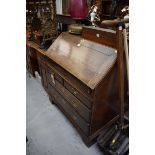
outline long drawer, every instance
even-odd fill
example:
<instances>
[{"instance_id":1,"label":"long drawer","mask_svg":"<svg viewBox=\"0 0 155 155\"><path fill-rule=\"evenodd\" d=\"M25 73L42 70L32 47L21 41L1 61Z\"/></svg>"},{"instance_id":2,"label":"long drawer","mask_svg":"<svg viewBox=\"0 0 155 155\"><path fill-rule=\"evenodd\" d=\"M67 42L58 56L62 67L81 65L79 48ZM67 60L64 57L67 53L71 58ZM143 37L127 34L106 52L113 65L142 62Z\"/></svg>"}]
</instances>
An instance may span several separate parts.
<instances>
[{"instance_id":1,"label":"long drawer","mask_svg":"<svg viewBox=\"0 0 155 155\"><path fill-rule=\"evenodd\" d=\"M64 87L59 83L56 81L56 88L59 93L72 105L70 106L73 106L76 111L88 122L90 121L90 110L85 106L73 95Z\"/></svg>"},{"instance_id":2,"label":"long drawer","mask_svg":"<svg viewBox=\"0 0 155 155\"><path fill-rule=\"evenodd\" d=\"M53 70L59 74L61 75L61 77L75 88L83 95L89 100L92 100L93 96L93 92L94 94L93 90L84 84L71 74L65 70L57 64L50 59L50 61L46 56L46 65L47 65L49 69ZM89 104L88 107L91 107L91 104Z\"/></svg>"},{"instance_id":3,"label":"long drawer","mask_svg":"<svg viewBox=\"0 0 155 155\"><path fill-rule=\"evenodd\" d=\"M60 108L64 108L63 109L74 123L76 123L82 130L86 135L89 135L89 125L90 127L89 123L88 123L81 118L80 116L68 102L56 91L54 87L49 84L50 95L55 102L60 106L62 107Z\"/></svg>"},{"instance_id":4,"label":"long drawer","mask_svg":"<svg viewBox=\"0 0 155 155\"><path fill-rule=\"evenodd\" d=\"M48 80L50 85L51 85L55 88L56 88L59 93L64 97L77 112L88 122L90 121L90 110L77 98L64 87L60 81L62 80L58 79L60 80L59 82L56 77L55 78L55 74L51 74L47 73Z\"/></svg>"},{"instance_id":5,"label":"long drawer","mask_svg":"<svg viewBox=\"0 0 155 155\"><path fill-rule=\"evenodd\" d=\"M47 67L47 76L48 80L52 86L56 85L53 83L55 83L54 81L55 79L59 81L62 85L64 85L69 92L72 92L70 93L74 95L70 95L68 96L71 96L71 100L74 100L74 96L76 97L75 99L75 101L77 97L81 102L85 104L86 107L91 108L92 101L90 100L86 97L78 90L72 86L57 73L54 69Z\"/></svg>"},{"instance_id":6,"label":"long drawer","mask_svg":"<svg viewBox=\"0 0 155 155\"><path fill-rule=\"evenodd\" d=\"M91 101L89 100L83 95L75 88L71 86L68 82L64 81L64 87L66 88L75 96L89 108L91 108Z\"/></svg>"}]
</instances>

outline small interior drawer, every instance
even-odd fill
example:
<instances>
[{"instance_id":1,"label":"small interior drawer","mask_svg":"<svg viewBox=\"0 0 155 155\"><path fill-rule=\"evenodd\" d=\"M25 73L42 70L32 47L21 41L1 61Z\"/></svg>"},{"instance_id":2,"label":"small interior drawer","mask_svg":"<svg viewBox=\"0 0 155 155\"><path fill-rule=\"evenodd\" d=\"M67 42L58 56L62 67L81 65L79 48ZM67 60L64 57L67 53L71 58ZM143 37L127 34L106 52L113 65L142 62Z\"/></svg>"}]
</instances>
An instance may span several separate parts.
<instances>
[{"instance_id":1,"label":"small interior drawer","mask_svg":"<svg viewBox=\"0 0 155 155\"><path fill-rule=\"evenodd\" d=\"M68 90L82 102L89 108L91 108L91 101L82 94L75 88L71 86L68 82L64 81L64 87ZM89 89L88 92L89 94Z\"/></svg>"},{"instance_id":2,"label":"small interior drawer","mask_svg":"<svg viewBox=\"0 0 155 155\"><path fill-rule=\"evenodd\" d=\"M57 103L55 104L59 104L57 105L60 106L67 114L69 118L81 128L83 132L87 135L89 134L89 130L90 124L84 121L85 120L81 118L81 117L67 101L55 90L55 88L50 85L49 84L50 96L51 96L53 101Z\"/></svg>"}]
</instances>

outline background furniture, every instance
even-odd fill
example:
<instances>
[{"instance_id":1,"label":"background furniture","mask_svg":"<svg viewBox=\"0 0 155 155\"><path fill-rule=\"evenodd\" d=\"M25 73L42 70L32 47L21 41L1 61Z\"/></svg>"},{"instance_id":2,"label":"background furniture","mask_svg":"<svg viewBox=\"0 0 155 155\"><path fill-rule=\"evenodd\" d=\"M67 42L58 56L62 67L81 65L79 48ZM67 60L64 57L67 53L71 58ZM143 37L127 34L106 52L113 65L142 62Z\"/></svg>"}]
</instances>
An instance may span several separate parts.
<instances>
[{"instance_id":1,"label":"background furniture","mask_svg":"<svg viewBox=\"0 0 155 155\"><path fill-rule=\"evenodd\" d=\"M45 61L44 59L46 50L40 48L40 46L32 41L28 41L27 39L26 47L27 51L26 52L27 57L29 57L31 62L30 64L28 60L27 63L27 69L31 74L34 78L35 76L35 71L36 71L40 74L41 78L42 85L47 92L47 85L46 74L45 65ZM31 57L32 53L31 55L32 51L34 56L35 55L36 56L32 59Z\"/></svg>"},{"instance_id":2,"label":"background furniture","mask_svg":"<svg viewBox=\"0 0 155 155\"><path fill-rule=\"evenodd\" d=\"M45 45L45 49L46 48L50 47L48 45L52 43L56 38L58 34L57 31L56 11L56 7L55 0L45 0L47 1L39 0L27 0L26 3L26 27L27 31L29 31L31 35L31 40L33 40L43 48L44 48L43 45Z\"/></svg>"},{"instance_id":3,"label":"background furniture","mask_svg":"<svg viewBox=\"0 0 155 155\"><path fill-rule=\"evenodd\" d=\"M99 10L99 14L101 18L101 20L108 19L112 18L111 17L112 5L112 1L114 0L91 0L91 5L95 5L97 6ZM125 7L125 6L129 6L129 0L116 0L117 2L117 6L116 17L119 17L120 15L120 13L121 9Z\"/></svg>"},{"instance_id":4,"label":"background furniture","mask_svg":"<svg viewBox=\"0 0 155 155\"><path fill-rule=\"evenodd\" d=\"M37 62L37 57L36 53L34 49L28 46L26 46L26 67L28 72L34 77L35 77L35 71L38 71L39 73L38 60Z\"/></svg>"}]
</instances>

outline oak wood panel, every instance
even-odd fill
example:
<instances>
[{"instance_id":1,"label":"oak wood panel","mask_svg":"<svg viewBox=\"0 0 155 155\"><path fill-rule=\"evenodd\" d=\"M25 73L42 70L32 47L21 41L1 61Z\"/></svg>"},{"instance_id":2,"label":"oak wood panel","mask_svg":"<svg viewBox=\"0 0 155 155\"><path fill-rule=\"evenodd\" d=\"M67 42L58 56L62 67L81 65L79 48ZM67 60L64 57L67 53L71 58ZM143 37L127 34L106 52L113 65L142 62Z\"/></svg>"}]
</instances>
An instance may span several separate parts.
<instances>
[{"instance_id":1,"label":"oak wood panel","mask_svg":"<svg viewBox=\"0 0 155 155\"><path fill-rule=\"evenodd\" d=\"M85 135L82 129L75 123L74 122L71 118L69 114L58 104L57 105L59 108L70 121L72 124L74 126L81 136L82 139L87 146L90 147L96 140L93 136ZM49 100L50 100L52 104L56 104L56 100L49 94Z\"/></svg>"},{"instance_id":2,"label":"oak wood panel","mask_svg":"<svg viewBox=\"0 0 155 155\"><path fill-rule=\"evenodd\" d=\"M118 68L118 77L119 81L118 79L119 87L119 106L118 106L120 118L120 122L123 127L124 124L124 100L125 102L124 97L125 93L124 92L125 88L124 86L125 82L124 73L124 62L123 64L124 56L124 47L122 46L123 44L123 40L122 31L123 30L119 29L117 31L118 36L117 34L117 49L119 50L118 55L117 62L118 66L117 64Z\"/></svg>"},{"instance_id":3,"label":"oak wood panel","mask_svg":"<svg viewBox=\"0 0 155 155\"><path fill-rule=\"evenodd\" d=\"M52 83L48 83L50 84L64 97L67 102L68 100L68 104L69 102L71 106L80 114L82 118L86 120L88 122L90 122L90 110L84 105L73 95L64 87L63 86L63 85L56 80L55 79L54 83L51 84Z\"/></svg>"},{"instance_id":4,"label":"oak wood panel","mask_svg":"<svg viewBox=\"0 0 155 155\"><path fill-rule=\"evenodd\" d=\"M102 124L105 124L109 122L112 119L118 115L117 109L118 95L118 82L117 73L116 62L115 64L112 68L108 73L104 79L99 83L101 84L97 86L95 90L94 99L94 101L95 105L93 106L92 113L91 131L90 131L92 135L94 133L104 125Z\"/></svg>"},{"instance_id":5,"label":"oak wood panel","mask_svg":"<svg viewBox=\"0 0 155 155\"><path fill-rule=\"evenodd\" d=\"M77 78L68 72L59 65L54 62L54 61L50 59L46 56L46 63L47 67L52 69L52 70L58 74L73 87L75 88L89 100L92 101L93 92L95 92L87 86ZM89 104L86 105L90 108L92 106Z\"/></svg>"},{"instance_id":6,"label":"oak wood panel","mask_svg":"<svg viewBox=\"0 0 155 155\"><path fill-rule=\"evenodd\" d=\"M27 69L31 74L34 78L35 76L35 71L39 71L39 68L37 58L36 50L32 48L27 45L26 48L26 62L27 64L26 65Z\"/></svg>"},{"instance_id":7,"label":"oak wood panel","mask_svg":"<svg viewBox=\"0 0 155 155\"><path fill-rule=\"evenodd\" d=\"M27 55L28 55L27 57L28 59L27 64L29 64L29 68L31 69L28 69L33 76L35 77L35 71L36 71L40 72L38 73L41 74L41 70L39 66L40 66L39 63L45 64L44 63L45 50L40 48L38 44L37 44L32 41L29 41L27 38L26 43L26 47L28 50L29 51Z\"/></svg>"},{"instance_id":8,"label":"oak wood panel","mask_svg":"<svg viewBox=\"0 0 155 155\"><path fill-rule=\"evenodd\" d=\"M73 95L66 89L61 85L58 83L57 83L56 87L59 93L64 96L64 97L73 107L87 122L90 122L90 110L85 106Z\"/></svg>"},{"instance_id":9,"label":"oak wood panel","mask_svg":"<svg viewBox=\"0 0 155 155\"><path fill-rule=\"evenodd\" d=\"M48 91L48 87L47 74L45 64L44 64L40 62L39 63L39 67L40 71L41 81L43 86L46 91L47 93Z\"/></svg>"},{"instance_id":10,"label":"oak wood panel","mask_svg":"<svg viewBox=\"0 0 155 155\"><path fill-rule=\"evenodd\" d=\"M109 46L113 48L116 48L116 31L102 28L93 28L89 26L84 26L86 27L83 27L82 37L89 40L94 41L98 43L102 43L101 44Z\"/></svg>"},{"instance_id":11,"label":"oak wood panel","mask_svg":"<svg viewBox=\"0 0 155 155\"><path fill-rule=\"evenodd\" d=\"M63 84L64 81L62 77L58 74L56 73L58 72L56 72L50 68L48 67L46 67L47 71L47 76L48 80L52 86L53 84L53 82L51 76L52 76L62 84Z\"/></svg>"},{"instance_id":12,"label":"oak wood panel","mask_svg":"<svg viewBox=\"0 0 155 155\"><path fill-rule=\"evenodd\" d=\"M64 109L67 113L72 121L74 121L74 123L76 123L83 131L87 136L89 133L89 127L90 125L83 120L78 114L68 103L51 85L49 85L50 94L52 97L55 102L56 100L56 103Z\"/></svg>"},{"instance_id":13,"label":"oak wood panel","mask_svg":"<svg viewBox=\"0 0 155 155\"><path fill-rule=\"evenodd\" d=\"M68 82L64 81L64 87L67 89L75 96L89 108L89 106L90 108L92 103L89 102L93 102L89 100L83 95L75 88L71 86Z\"/></svg>"},{"instance_id":14,"label":"oak wood panel","mask_svg":"<svg viewBox=\"0 0 155 155\"><path fill-rule=\"evenodd\" d=\"M35 49L36 50L38 51L36 52L42 53L40 54L45 55L45 50L40 48L40 46L34 42L33 41L29 41L27 40L26 42L27 46L28 46Z\"/></svg>"},{"instance_id":15,"label":"oak wood panel","mask_svg":"<svg viewBox=\"0 0 155 155\"><path fill-rule=\"evenodd\" d=\"M115 62L116 58L116 56L115 49L109 49L107 50L111 50L108 55L105 53L97 51L92 48L92 43L87 40L87 46L85 46L85 40L84 40L80 37L74 36L64 32L58 38L50 47L47 51L46 55L55 62L64 68L70 73L76 77L85 84L93 90L96 86L108 71L110 66ZM107 49L108 48L103 45L102 44L103 49Z\"/></svg>"}]
</instances>

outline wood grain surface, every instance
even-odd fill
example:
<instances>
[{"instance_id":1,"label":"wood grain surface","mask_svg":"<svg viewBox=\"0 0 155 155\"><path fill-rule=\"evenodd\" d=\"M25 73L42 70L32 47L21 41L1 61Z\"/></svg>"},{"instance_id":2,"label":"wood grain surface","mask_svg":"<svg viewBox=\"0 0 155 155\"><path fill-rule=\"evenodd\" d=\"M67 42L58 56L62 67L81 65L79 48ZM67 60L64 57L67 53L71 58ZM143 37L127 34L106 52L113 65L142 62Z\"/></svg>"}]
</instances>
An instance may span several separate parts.
<instances>
[{"instance_id":1,"label":"wood grain surface","mask_svg":"<svg viewBox=\"0 0 155 155\"><path fill-rule=\"evenodd\" d=\"M63 32L50 47L47 51L45 55L47 56L69 72L70 73L76 77L85 84L92 89L94 89L98 83L102 80L107 73L114 64L117 56L116 49L103 45L84 39L79 36L75 35L72 35L67 32Z\"/></svg>"}]
</instances>

